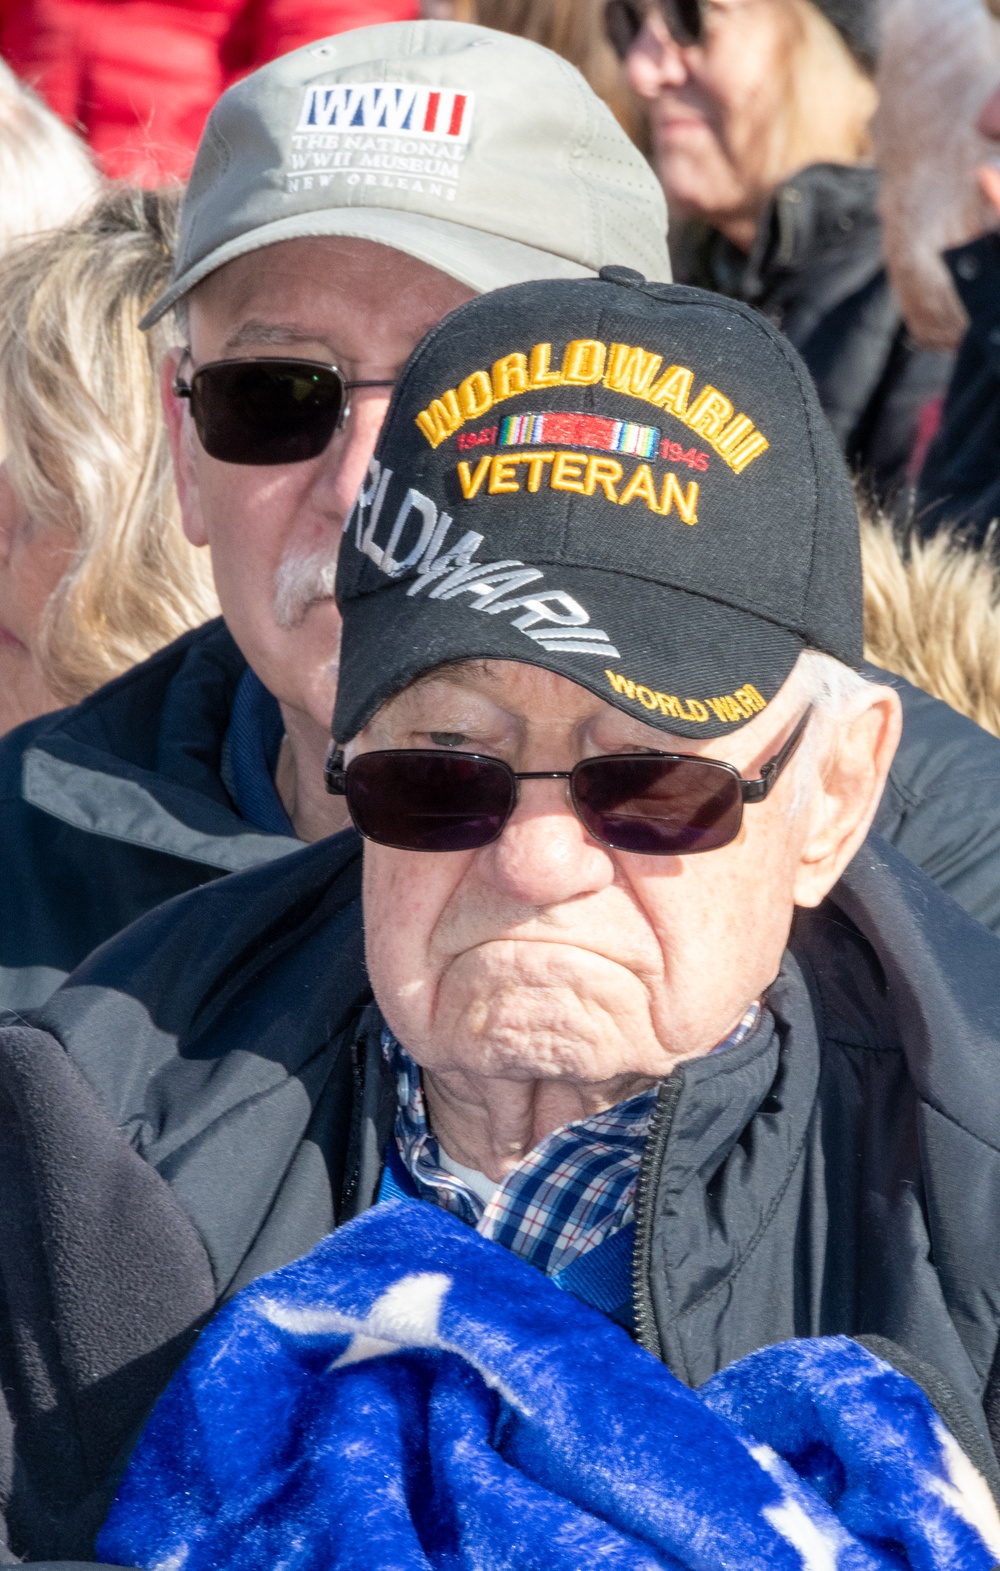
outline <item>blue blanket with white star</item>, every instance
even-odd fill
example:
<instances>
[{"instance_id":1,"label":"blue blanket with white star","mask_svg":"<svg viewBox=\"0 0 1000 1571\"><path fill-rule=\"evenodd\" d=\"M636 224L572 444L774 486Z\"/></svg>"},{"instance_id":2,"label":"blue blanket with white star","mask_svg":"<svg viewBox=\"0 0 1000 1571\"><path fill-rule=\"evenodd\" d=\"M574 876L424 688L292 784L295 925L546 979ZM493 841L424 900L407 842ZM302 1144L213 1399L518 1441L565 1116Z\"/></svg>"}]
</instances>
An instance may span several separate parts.
<instances>
[{"instance_id":1,"label":"blue blanket with white star","mask_svg":"<svg viewBox=\"0 0 1000 1571\"><path fill-rule=\"evenodd\" d=\"M616 1326L501 1248L431 1205L382 1204L328 1238L304 1258L250 1285L214 1319L158 1404L140 1439L96 1547L103 1560L158 1571L580 1571L643 1571L678 1567L716 1571L992 1571L1000 1559L1000 1521L988 1488L916 1385L845 1337L789 1342L752 1354L692 1393Z\"/></svg>"}]
</instances>

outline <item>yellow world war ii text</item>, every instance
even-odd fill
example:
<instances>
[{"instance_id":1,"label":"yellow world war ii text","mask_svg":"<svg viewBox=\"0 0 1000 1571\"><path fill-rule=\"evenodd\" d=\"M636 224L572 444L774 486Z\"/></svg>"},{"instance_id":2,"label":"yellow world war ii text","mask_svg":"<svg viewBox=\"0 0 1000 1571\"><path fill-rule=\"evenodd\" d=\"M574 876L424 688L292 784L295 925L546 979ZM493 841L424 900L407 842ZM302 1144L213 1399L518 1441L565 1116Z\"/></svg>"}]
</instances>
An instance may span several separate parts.
<instances>
[{"instance_id":1,"label":"yellow world war ii text","mask_svg":"<svg viewBox=\"0 0 1000 1571\"><path fill-rule=\"evenodd\" d=\"M615 693L638 702L647 710L660 712L666 718L698 723L707 723L713 714L719 722L734 724L747 720L766 707L766 702L756 687L750 683L746 683L731 694L701 699L685 698L661 692L649 686L637 683L619 673L606 669L605 674Z\"/></svg>"},{"instance_id":2,"label":"yellow world war ii text","mask_svg":"<svg viewBox=\"0 0 1000 1571\"><path fill-rule=\"evenodd\" d=\"M547 479L548 489L592 497L598 493L606 500L623 506L640 499L658 517L675 513L687 525L697 524L699 482L692 480L683 485L674 472L668 470L658 487L648 463L640 463L625 481L623 466L618 460L566 450L531 450L482 456L474 465L462 459L456 467L464 499L471 500L480 494L491 496L522 492L537 493Z\"/></svg>"},{"instance_id":3,"label":"yellow world war ii text","mask_svg":"<svg viewBox=\"0 0 1000 1571\"><path fill-rule=\"evenodd\" d=\"M556 367L551 343L536 344L528 353L515 351L497 360L490 370L475 369L455 388L444 391L416 416L416 423L433 449L471 420L481 419L496 405L521 394L557 387L581 387L598 385L647 403L676 419L703 439L737 475L768 449L769 443L748 415L738 412L726 394L708 382L695 392L695 370L678 364L663 367L663 356L638 346L584 339L568 342Z\"/></svg>"}]
</instances>

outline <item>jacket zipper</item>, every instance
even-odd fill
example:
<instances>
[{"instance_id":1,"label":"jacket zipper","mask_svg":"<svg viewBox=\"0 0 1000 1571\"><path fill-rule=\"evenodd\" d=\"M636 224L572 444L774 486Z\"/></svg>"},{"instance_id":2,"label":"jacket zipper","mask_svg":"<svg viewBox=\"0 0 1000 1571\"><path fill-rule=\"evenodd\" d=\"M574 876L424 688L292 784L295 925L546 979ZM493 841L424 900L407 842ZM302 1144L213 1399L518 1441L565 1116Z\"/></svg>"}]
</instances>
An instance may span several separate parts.
<instances>
[{"instance_id":1,"label":"jacket zipper","mask_svg":"<svg viewBox=\"0 0 1000 1571\"><path fill-rule=\"evenodd\" d=\"M656 1322L650 1284L653 1220L653 1200L683 1082L682 1072L675 1072L660 1087L640 1165L635 1202L635 1236L632 1261L632 1297L636 1338L640 1345L659 1359L663 1359L662 1346Z\"/></svg>"}]
</instances>

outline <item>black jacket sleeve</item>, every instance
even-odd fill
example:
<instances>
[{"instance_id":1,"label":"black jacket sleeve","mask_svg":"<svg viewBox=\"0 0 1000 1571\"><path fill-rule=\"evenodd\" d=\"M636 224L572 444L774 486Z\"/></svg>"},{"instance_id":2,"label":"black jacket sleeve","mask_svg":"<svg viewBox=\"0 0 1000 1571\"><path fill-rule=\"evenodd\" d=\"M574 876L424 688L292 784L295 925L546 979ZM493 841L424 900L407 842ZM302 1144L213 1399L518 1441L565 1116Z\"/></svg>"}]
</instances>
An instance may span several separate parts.
<instances>
[{"instance_id":1,"label":"black jacket sleeve","mask_svg":"<svg viewBox=\"0 0 1000 1571\"><path fill-rule=\"evenodd\" d=\"M0 1559L88 1558L129 1451L157 1396L189 1348L200 1322L215 1302L215 1290L206 1250L162 1178L129 1148L57 1041L46 1032L13 1023L0 1030L0 1424Z\"/></svg>"},{"instance_id":2,"label":"black jacket sleeve","mask_svg":"<svg viewBox=\"0 0 1000 1571\"><path fill-rule=\"evenodd\" d=\"M360 847L354 835L333 837L268 867L226 878L157 909L101 947L38 1012L0 1017L0 1519L7 1532L7 1554L43 1559L87 1557L134 1439L205 1317L243 1283L306 1252L355 1203L357 1151L355 1030L369 1000L360 921Z\"/></svg>"}]
</instances>

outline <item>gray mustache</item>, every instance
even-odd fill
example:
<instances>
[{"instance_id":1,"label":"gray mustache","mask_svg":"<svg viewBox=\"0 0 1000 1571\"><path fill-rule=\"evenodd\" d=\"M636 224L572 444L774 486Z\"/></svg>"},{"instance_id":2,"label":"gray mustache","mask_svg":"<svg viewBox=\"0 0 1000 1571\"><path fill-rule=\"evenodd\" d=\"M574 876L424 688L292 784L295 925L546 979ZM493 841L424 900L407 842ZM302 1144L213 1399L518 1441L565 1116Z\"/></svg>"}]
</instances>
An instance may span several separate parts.
<instances>
[{"instance_id":1,"label":"gray mustache","mask_svg":"<svg viewBox=\"0 0 1000 1571\"><path fill-rule=\"evenodd\" d=\"M280 564L275 574L275 589L273 612L275 623L283 630L291 630L300 625L311 605L333 599L339 542L333 546L327 545L309 553L290 553Z\"/></svg>"}]
</instances>

